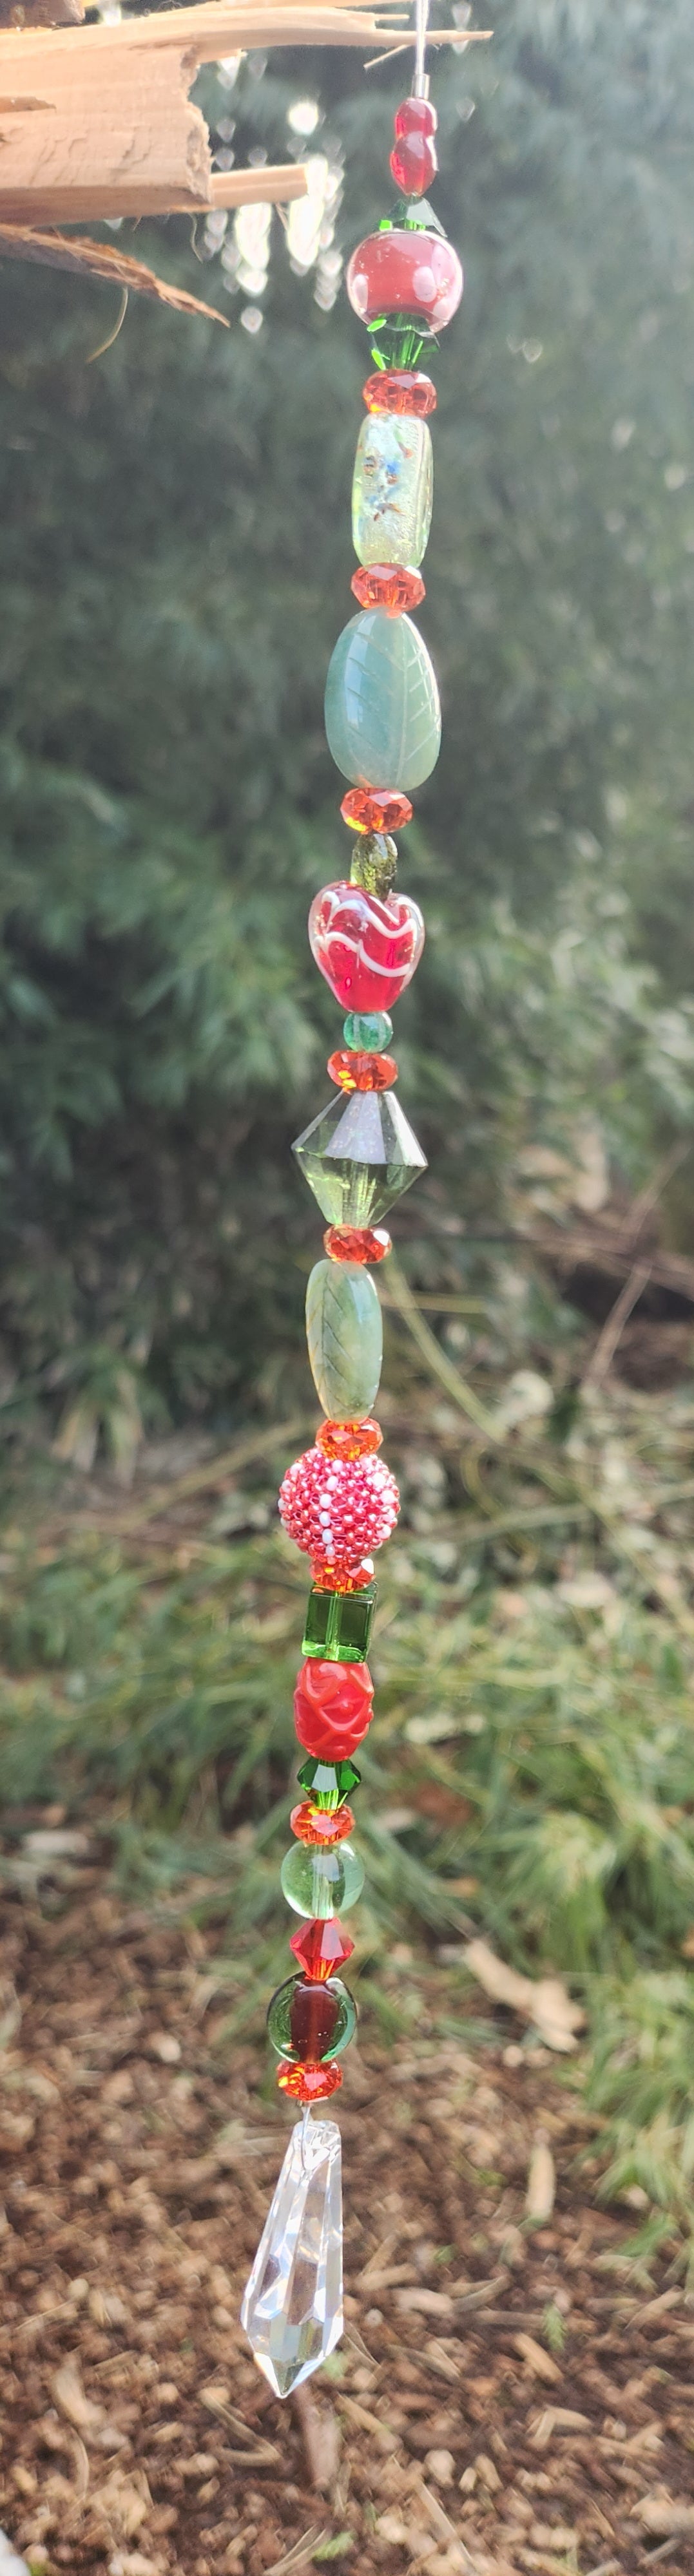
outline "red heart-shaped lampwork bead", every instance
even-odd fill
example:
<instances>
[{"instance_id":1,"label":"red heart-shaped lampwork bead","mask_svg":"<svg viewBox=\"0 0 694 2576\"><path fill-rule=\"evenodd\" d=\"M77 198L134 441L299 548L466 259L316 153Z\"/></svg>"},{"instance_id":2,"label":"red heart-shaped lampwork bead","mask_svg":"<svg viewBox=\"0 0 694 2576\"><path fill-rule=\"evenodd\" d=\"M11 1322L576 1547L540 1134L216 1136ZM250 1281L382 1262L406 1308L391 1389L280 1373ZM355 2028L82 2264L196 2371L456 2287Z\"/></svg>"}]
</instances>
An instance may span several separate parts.
<instances>
[{"instance_id":1,"label":"red heart-shaped lampwork bead","mask_svg":"<svg viewBox=\"0 0 694 2576\"><path fill-rule=\"evenodd\" d=\"M392 894L382 900L365 888L339 880L323 888L313 901L309 917L309 939L314 959L339 1003L346 1010L361 1012L376 1010L389 1012L415 973L424 942L424 923L418 904L403 894Z\"/></svg>"}]
</instances>

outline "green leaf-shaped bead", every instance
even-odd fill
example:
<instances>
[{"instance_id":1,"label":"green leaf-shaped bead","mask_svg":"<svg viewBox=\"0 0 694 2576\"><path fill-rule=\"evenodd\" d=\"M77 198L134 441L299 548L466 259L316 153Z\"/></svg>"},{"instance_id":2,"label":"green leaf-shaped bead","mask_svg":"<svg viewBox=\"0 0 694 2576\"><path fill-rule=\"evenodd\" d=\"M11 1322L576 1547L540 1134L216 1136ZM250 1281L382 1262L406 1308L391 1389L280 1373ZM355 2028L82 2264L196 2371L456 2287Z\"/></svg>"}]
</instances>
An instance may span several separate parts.
<instances>
[{"instance_id":1,"label":"green leaf-shaped bead","mask_svg":"<svg viewBox=\"0 0 694 2576\"><path fill-rule=\"evenodd\" d=\"M359 1420L371 1414L380 1381L382 1358L382 1316L378 1294L371 1273L363 1266L338 1263L327 1259L316 1263L309 1278L306 1301L306 1324L309 1359L319 1399L328 1418L337 1421Z\"/></svg>"},{"instance_id":2,"label":"green leaf-shaped bead","mask_svg":"<svg viewBox=\"0 0 694 2576\"><path fill-rule=\"evenodd\" d=\"M440 746L441 718L437 684L428 650L409 616L390 617L381 609L370 609L352 619L338 638L328 669L325 699L325 721L329 748L338 769L355 784L408 792L428 778L436 763Z\"/></svg>"}]
</instances>

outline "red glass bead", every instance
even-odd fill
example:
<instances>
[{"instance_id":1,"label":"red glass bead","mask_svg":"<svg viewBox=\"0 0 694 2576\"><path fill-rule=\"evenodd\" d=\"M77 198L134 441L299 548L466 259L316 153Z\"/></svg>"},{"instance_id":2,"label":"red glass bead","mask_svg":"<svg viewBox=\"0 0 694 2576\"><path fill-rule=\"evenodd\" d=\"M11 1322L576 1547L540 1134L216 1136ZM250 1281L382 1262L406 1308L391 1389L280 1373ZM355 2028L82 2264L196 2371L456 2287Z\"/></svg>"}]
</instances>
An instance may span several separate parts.
<instances>
[{"instance_id":1,"label":"red glass bead","mask_svg":"<svg viewBox=\"0 0 694 2576\"><path fill-rule=\"evenodd\" d=\"M324 887L315 897L309 913L309 941L315 962L344 1011L362 1013L377 1009L389 1011L414 976L424 943L424 924L420 908L411 898L393 891L382 899L364 886L340 879Z\"/></svg>"},{"instance_id":2,"label":"red glass bead","mask_svg":"<svg viewBox=\"0 0 694 2576\"><path fill-rule=\"evenodd\" d=\"M437 131L438 121L437 111L429 99L410 96L399 105L394 117L394 132L397 139L418 135L431 139Z\"/></svg>"},{"instance_id":3,"label":"red glass bead","mask_svg":"<svg viewBox=\"0 0 694 2576\"><path fill-rule=\"evenodd\" d=\"M396 185L404 196L415 199L423 197L437 175L438 161L434 143L424 136L415 134L396 143L389 157L390 171Z\"/></svg>"},{"instance_id":4,"label":"red glass bead","mask_svg":"<svg viewBox=\"0 0 694 2576\"><path fill-rule=\"evenodd\" d=\"M344 1964L354 1952L354 1942L341 1926L338 1916L325 1920L315 1920L303 1924L291 1937L289 1946L309 1979L322 1983Z\"/></svg>"},{"instance_id":5,"label":"red glass bead","mask_svg":"<svg viewBox=\"0 0 694 2576\"><path fill-rule=\"evenodd\" d=\"M349 301L360 319L367 323L399 313L423 317L435 335L452 320L463 291L463 271L454 246L441 235L418 228L394 227L367 237L354 251L345 276Z\"/></svg>"},{"instance_id":6,"label":"red glass bead","mask_svg":"<svg viewBox=\"0 0 694 2576\"><path fill-rule=\"evenodd\" d=\"M342 801L340 810L343 819L348 826L366 834L381 832L390 833L402 828L412 819L413 807L407 796L397 791L380 791L369 788L353 788L348 791Z\"/></svg>"},{"instance_id":7,"label":"red glass bead","mask_svg":"<svg viewBox=\"0 0 694 2576\"><path fill-rule=\"evenodd\" d=\"M342 2085L342 2072L338 2063L333 2060L323 2065L311 2064L296 2065L286 2061L281 2062L277 2075L278 2086L285 2094L302 2104L311 2103L329 2096Z\"/></svg>"},{"instance_id":8,"label":"red glass bead","mask_svg":"<svg viewBox=\"0 0 694 2576\"><path fill-rule=\"evenodd\" d=\"M316 1445L291 1464L284 1477L279 1494L279 1514L290 1537L306 1553L349 1571L389 1537L399 1514L399 1495L395 1480L382 1458L373 1455L354 1460L328 1460Z\"/></svg>"},{"instance_id":9,"label":"red glass bead","mask_svg":"<svg viewBox=\"0 0 694 2576\"><path fill-rule=\"evenodd\" d=\"M293 1989L290 2010L290 2044L300 2061L312 2064L324 2059L330 2049L340 2017L340 1990L325 1982L299 1979Z\"/></svg>"},{"instance_id":10,"label":"red glass bead","mask_svg":"<svg viewBox=\"0 0 694 2576\"><path fill-rule=\"evenodd\" d=\"M374 1571L373 1558L368 1558L360 1565L347 1569L342 1566L337 1567L323 1558L316 1557L312 1561L313 1588L345 1594L353 1593L365 1587L373 1581Z\"/></svg>"},{"instance_id":11,"label":"red glass bead","mask_svg":"<svg viewBox=\"0 0 694 2576\"><path fill-rule=\"evenodd\" d=\"M341 1759L351 1754L367 1732L372 1713L373 1683L366 1664L336 1664L318 1659L306 1660L299 1672L294 1695L294 1714L297 1737L307 1751L320 1759Z\"/></svg>"},{"instance_id":12,"label":"red glass bead","mask_svg":"<svg viewBox=\"0 0 694 2576\"><path fill-rule=\"evenodd\" d=\"M394 1059L386 1054L359 1052L345 1049L335 1051L328 1060L327 1070L333 1082L344 1092L364 1092L388 1090L397 1079L398 1068Z\"/></svg>"},{"instance_id":13,"label":"red glass bead","mask_svg":"<svg viewBox=\"0 0 694 2576\"><path fill-rule=\"evenodd\" d=\"M382 1433L378 1422L372 1418L337 1423L329 1419L321 1423L316 1434L316 1444L327 1458L355 1458L376 1452L382 1444Z\"/></svg>"},{"instance_id":14,"label":"red glass bead","mask_svg":"<svg viewBox=\"0 0 694 2576\"><path fill-rule=\"evenodd\" d=\"M331 1226L326 1231L323 1238L324 1248L329 1257L335 1260L365 1265L377 1263L387 1256L392 1249L392 1240L385 1229L358 1228Z\"/></svg>"},{"instance_id":15,"label":"red glass bead","mask_svg":"<svg viewBox=\"0 0 694 2576\"><path fill-rule=\"evenodd\" d=\"M362 389L363 399L369 411L375 413L406 414L422 417L428 417L437 408L437 392L432 380L423 372L406 369L375 371L367 380Z\"/></svg>"},{"instance_id":16,"label":"red glass bead","mask_svg":"<svg viewBox=\"0 0 694 2576\"><path fill-rule=\"evenodd\" d=\"M425 585L421 574L413 568L373 564L368 566L358 566L351 579L351 589L363 608L382 608L388 616L398 616L420 604L425 595Z\"/></svg>"},{"instance_id":17,"label":"red glass bead","mask_svg":"<svg viewBox=\"0 0 694 2576\"><path fill-rule=\"evenodd\" d=\"M346 1838L354 1828L354 1817L349 1807L345 1805L333 1811L316 1810L309 1799L296 1806L290 1813L290 1827L296 1838L311 1847L323 1844L335 1844Z\"/></svg>"}]
</instances>

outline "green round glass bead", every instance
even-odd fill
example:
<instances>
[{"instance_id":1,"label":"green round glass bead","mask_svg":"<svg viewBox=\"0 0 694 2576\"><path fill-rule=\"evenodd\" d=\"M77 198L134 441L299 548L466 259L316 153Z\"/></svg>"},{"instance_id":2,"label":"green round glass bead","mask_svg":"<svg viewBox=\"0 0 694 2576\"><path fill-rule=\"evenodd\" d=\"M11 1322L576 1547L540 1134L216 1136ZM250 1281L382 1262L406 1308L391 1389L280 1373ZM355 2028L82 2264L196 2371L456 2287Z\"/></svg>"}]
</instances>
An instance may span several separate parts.
<instances>
[{"instance_id":1,"label":"green round glass bead","mask_svg":"<svg viewBox=\"0 0 694 2576\"><path fill-rule=\"evenodd\" d=\"M348 1050L355 1051L380 1052L388 1045L393 1035L393 1022L386 1012L363 1013L348 1013L343 1024L344 1043Z\"/></svg>"},{"instance_id":2,"label":"green round glass bead","mask_svg":"<svg viewBox=\"0 0 694 2576\"><path fill-rule=\"evenodd\" d=\"M324 1920L345 1911L358 1900L364 1885L364 1866L349 1843L345 1841L336 1847L306 1846L296 1841L284 1858L280 1874L282 1890L287 1902L297 1913L310 1919Z\"/></svg>"},{"instance_id":3,"label":"green round glass bead","mask_svg":"<svg viewBox=\"0 0 694 2576\"><path fill-rule=\"evenodd\" d=\"M357 2018L356 2007L349 1991L339 1978L316 1981L299 1974L288 1979L273 1995L267 2015L268 2036L277 2054L295 2063L326 2063L341 2053L353 2038Z\"/></svg>"},{"instance_id":4,"label":"green round glass bead","mask_svg":"<svg viewBox=\"0 0 694 2576\"><path fill-rule=\"evenodd\" d=\"M334 1812L341 1806L360 1782L361 1775L355 1765L348 1759L332 1764L327 1763L315 1757L308 1757L298 1772L299 1784L311 1798L313 1805L320 1810Z\"/></svg>"}]
</instances>

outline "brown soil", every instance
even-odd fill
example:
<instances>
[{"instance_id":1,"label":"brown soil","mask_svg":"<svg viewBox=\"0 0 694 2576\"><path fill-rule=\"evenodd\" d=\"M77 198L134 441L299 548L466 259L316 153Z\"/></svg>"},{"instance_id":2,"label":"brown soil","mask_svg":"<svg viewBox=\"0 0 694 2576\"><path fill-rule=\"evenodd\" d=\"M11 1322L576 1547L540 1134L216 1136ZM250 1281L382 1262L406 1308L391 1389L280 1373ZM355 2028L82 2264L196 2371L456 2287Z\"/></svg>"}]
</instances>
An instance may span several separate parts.
<instances>
[{"instance_id":1,"label":"brown soil","mask_svg":"<svg viewBox=\"0 0 694 2576\"><path fill-rule=\"evenodd\" d=\"M36 2567L137 2576L250 2576L324 2563L392 2576L426 2567L429 2576L520 2576L520 2571L641 2572L652 2562L694 2572L693 2450L694 2307L664 2256L644 2285L625 2253L635 2214L597 2208L594 2170L574 2161L593 2142L576 2089L563 2089L543 2049L522 2056L507 2018L483 2052L419 2035L398 2056L367 2042L351 2053L337 2109L345 2137L348 2321L342 2351L303 2402L280 2408L257 2373L237 2324L239 2298L283 2151L290 2115L270 2094L263 2052L238 2048L230 2064L210 1959L218 1939L127 1912L97 1883L57 1919L10 1897L4 1915L5 2033L0 2141L6 2177L0 2251L5 2278L0 2337L0 2519ZM531 2228L524 2217L529 2162L539 2134L553 2148L557 2198L548 2223Z\"/></svg>"}]
</instances>

